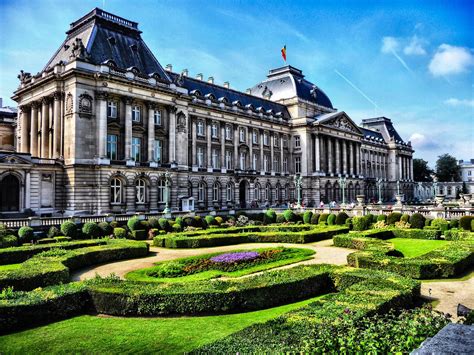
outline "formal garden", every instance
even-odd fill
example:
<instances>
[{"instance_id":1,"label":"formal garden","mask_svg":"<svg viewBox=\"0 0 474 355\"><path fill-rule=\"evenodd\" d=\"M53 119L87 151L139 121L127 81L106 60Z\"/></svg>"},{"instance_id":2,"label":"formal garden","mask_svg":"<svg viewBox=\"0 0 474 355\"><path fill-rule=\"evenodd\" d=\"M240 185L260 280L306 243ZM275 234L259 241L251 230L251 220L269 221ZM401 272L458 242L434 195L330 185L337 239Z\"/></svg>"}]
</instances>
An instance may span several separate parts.
<instances>
[{"instance_id":1,"label":"formal garden","mask_svg":"<svg viewBox=\"0 0 474 355\"><path fill-rule=\"evenodd\" d=\"M433 309L438 301L421 293L426 282L471 282L474 262L474 217L464 216L458 220L428 219L417 213L410 215L394 212L387 215L350 216L345 213L297 213L291 210L278 214L271 209L259 214L238 213L234 216L186 216L173 219L133 217L127 221L78 224L71 220L45 230L22 227L16 230L0 226L0 349L6 353L51 352L151 352L184 353L325 352L411 352L451 321L472 323L472 312L456 319ZM327 263L328 254L343 256L342 262Z\"/></svg>"}]
</instances>

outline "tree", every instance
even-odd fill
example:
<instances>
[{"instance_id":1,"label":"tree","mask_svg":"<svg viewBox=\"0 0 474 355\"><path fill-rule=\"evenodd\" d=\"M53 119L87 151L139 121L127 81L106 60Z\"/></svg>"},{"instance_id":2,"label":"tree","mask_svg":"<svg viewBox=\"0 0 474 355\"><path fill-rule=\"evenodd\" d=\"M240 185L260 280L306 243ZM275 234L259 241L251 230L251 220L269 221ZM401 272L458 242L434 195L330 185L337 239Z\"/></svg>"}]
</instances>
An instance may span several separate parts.
<instances>
[{"instance_id":1,"label":"tree","mask_svg":"<svg viewBox=\"0 0 474 355\"><path fill-rule=\"evenodd\" d=\"M422 159L415 159L417 158L413 159L413 168L414 180L417 182L431 182L432 178L433 170L429 168L428 163L428 162Z\"/></svg>"},{"instance_id":2,"label":"tree","mask_svg":"<svg viewBox=\"0 0 474 355\"><path fill-rule=\"evenodd\" d=\"M448 154L444 154L439 156L436 164L436 176L439 182L453 182L461 180L461 171L460 167L457 162L456 158Z\"/></svg>"}]
</instances>

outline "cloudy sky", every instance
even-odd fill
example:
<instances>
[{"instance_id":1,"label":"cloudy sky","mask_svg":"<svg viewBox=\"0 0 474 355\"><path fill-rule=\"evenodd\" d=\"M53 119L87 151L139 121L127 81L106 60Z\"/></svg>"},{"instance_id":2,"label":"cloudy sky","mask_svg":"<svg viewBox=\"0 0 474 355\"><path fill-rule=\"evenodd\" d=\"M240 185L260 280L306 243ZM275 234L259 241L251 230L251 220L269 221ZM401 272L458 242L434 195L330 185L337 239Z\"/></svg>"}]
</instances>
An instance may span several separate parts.
<instances>
[{"instance_id":1,"label":"cloudy sky","mask_svg":"<svg viewBox=\"0 0 474 355\"><path fill-rule=\"evenodd\" d=\"M404 139L411 140L416 150L416 157L426 159L433 165L438 155L448 152L460 159L474 159L474 1L310 1L191 1L171 0L167 1L71 0L12 1L0 0L0 94L6 105L15 105L10 98L18 84L17 75L21 69L34 73L39 72L64 39L69 24L97 6L138 23L146 42L163 66L172 62L175 72L187 68L192 76L198 73L215 77L217 82L230 81L232 87L243 90L264 79L269 69L284 65L279 50L287 44L288 63L302 69L307 78L324 90L338 109L347 112L358 124L362 118L384 115L392 119Z\"/></svg>"}]
</instances>

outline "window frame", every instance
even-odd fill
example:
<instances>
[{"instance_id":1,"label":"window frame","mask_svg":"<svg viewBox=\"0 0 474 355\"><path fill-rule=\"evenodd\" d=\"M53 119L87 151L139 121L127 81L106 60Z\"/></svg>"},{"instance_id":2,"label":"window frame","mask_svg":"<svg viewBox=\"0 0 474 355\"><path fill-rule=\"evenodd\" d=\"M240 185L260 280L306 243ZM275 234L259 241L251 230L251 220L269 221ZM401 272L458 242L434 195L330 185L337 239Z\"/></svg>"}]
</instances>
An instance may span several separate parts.
<instances>
[{"instance_id":1,"label":"window frame","mask_svg":"<svg viewBox=\"0 0 474 355\"><path fill-rule=\"evenodd\" d=\"M135 203L138 204L144 204L147 202L146 193L146 181L143 179L140 178L135 181L135 190L136 194ZM142 198L140 199L139 197L141 196Z\"/></svg>"},{"instance_id":2,"label":"window frame","mask_svg":"<svg viewBox=\"0 0 474 355\"><path fill-rule=\"evenodd\" d=\"M140 105L133 105L132 108L132 122L136 123L140 123L142 119L141 114L142 110Z\"/></svg>"},{"instance_id":3,"label":"window frame","mask_svg":"<svg viewBox=\"0 0 474 355\"><path fill-rule=\"evenodd\" d=\"M118 205L122 204L123 198L123 184L121 179L117 177L115 177L111 179L110 184L110 203L113 205Z\"/></svg>"},{"instance_id":4,"label":"window frame","mask_svg":"<svg viewBox=\"0 0 474 355\"><path fill-rule=\"evenodd\" d=\"M107 118L109 118L116 119L118 116L118 108L117 101L113 100L108 100L107 103Z\"/></svg>"},{"instance_id":5,"label":"window frame","mask_svg":"<svg viewBox=\"0 0 474 355\"><path fill-rule=\"evenodd\" d=\"M142 141L141 137L132 137L131 148L131 159L136 162L140 162L142 157L142 151L141 153L142 145ZM137 160L137 156L138 154L138 158ZM137 141L138 143L138 144L136 143ZM138 151L137 149L138 146Z\"/></svg>"},{"instance_id":6,"label":"window frame","mask_svg":"<svg viewBox=\"0 0 474 355\"><path fill-rule=\"evenodd\" d=\"M118 160L118 135L114 134L108 134L107 137L107 155L108 159L113 160ZM115 141L110 140L111 137L115 137ZM114 152L112 151L112 147L114 147Z\"/></svg>"}]
</instances>

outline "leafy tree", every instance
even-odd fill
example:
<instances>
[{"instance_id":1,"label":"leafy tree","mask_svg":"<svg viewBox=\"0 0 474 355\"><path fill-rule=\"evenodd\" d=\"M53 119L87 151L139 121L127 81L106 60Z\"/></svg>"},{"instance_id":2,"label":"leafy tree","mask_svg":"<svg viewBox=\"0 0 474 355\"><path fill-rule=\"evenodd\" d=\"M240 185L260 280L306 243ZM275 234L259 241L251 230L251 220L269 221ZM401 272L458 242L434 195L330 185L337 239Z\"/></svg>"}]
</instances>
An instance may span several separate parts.
<instances>
[{"instance_id":1,"label":"leafy tree","mask_svg":"<svg viewBox=\"0 0 474 355\"><path fill-rule=\"evenodd\" d=\"M413 160L413 168L414 180L418 182L431 182L432 178L433 170L429 168L428 163L428 162L422 159L418 159L416 158L414 159Z\"/></svg>"},{"instance_id":2,"label":"leafy tree","mask_svg":"<svg viewBox=\"0 0 474 355\"><path fill-rule=\"evenodd\" d=\"M443 182L452 182L461 180L460 167L457 162L456 158L448 154L444 154L439 156L436 164L436 174L438 181Z\"/></svg>"}]
</instances>

